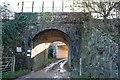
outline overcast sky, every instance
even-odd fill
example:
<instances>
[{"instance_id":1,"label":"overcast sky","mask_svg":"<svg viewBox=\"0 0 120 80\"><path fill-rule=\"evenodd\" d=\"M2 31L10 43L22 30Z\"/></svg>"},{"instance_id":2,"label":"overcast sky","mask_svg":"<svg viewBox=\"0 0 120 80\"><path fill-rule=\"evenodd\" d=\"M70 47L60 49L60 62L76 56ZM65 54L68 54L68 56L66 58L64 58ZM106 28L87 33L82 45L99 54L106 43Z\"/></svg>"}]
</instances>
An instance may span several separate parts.
<instances>
[{"instance_id":1,"label":"overcast sky","mask_svg":"<svg viewBox=\"0 0 120 80\"><path fill-rule=\"evenodd\" d=\"M24 12L30 12L32 9L31 10L32 6L32 1L34 1L34 12L40 12L42 9L42 2L43 0L0 0L0 2L4 2L9 3L13 11L17 12L21 11L22 3L22 1L24 1ZM52 10L52 4L53 0L44 0L44 8L45 6L44 11L45 12L51 12ZM55 6L54 11L62 11L62 0L58 0L54 0L54 8ZM69 0L69 2L66 1L68 0L63 0L64 1L64 5L72 4L72 0L71 1ZM69 8L65 8L65 6L64 7L65 9L65 11L69 11L70 9ZM19 2L19 7L18 5Z\"/></svg>"},{"instance_id":2,"label":"overcast sky","mask_svg":"<svg viewBox=\"0 0 120 80\"><path fill-rule=\"evenodd\" d=\"M24 1L24 8L23 12L31 12L32 10L32 1L34 1L34 11L32 12L41 12L42 10L42 1L44 1L44 12L52 12L52 4L53 0L0 0L0 2L3 2L10 3L11 9L12 10L15 12L21 12L22 6L22 1ZM54 11L57 12L62 12L62 0L54 0ZM70 3L72 6L73 2L72 1L74 0L63 0L64 2L63 1L64 5L64 12L72 12L72 11L71 7L67 7L70 6ZM90 0L93 1L120 1L120 0ZM86 1L84 0L78 0L81 1ZM19 2L19 7L18 5Z\"/></svg>"}]
</instances>

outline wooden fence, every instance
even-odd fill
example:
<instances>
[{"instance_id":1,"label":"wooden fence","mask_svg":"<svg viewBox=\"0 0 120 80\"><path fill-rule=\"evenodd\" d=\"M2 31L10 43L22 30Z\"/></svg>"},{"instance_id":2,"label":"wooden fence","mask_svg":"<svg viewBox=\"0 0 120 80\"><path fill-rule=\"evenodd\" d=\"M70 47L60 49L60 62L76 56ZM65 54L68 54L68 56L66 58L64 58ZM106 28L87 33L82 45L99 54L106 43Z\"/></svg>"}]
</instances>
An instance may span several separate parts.
<instances>
[{"instance_id":1,"label":"wooden fence","mask_svg":"<svg viewBox=\"0 0 120 80\"><path fill-rule=\"evenodd\" d=\"M5 72L11 71L14 72L15 70L15 56L11 57L4 57L0 58L2 62L2 64L0 64L0 71Z\"/></svg>"}]
</instances>

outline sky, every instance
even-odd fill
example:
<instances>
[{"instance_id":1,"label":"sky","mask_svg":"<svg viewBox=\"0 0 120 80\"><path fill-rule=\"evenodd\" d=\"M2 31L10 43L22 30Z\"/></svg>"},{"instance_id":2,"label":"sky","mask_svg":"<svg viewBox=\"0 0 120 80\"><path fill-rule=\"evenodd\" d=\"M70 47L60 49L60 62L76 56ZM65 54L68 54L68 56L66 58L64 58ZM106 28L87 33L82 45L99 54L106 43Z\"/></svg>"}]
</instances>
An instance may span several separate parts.
<instances>
[{"instance_id":1,"label":"sky","mask_svg":"<svg viewBox=\"0 0 120 80\"><path fill-rule=\"evenodd\" d=\"M3 2L10 3L11 9L12 10L15 12L21 12L22 6L22 1L24 1L24 8L23 12L31 12L32 10L32 1L34 1L34 11L32 12L41 12L42 10L42 1L44 1L44 12L52 12L52 4L53 0L0 0L0 2ZM54 0L54 12L62 12L62 0ZM72 6L73 2L72 1L74 0L63 0L64 6L64 12L72 12L72 8L68 6L70 6L70 3ZM93 1L120 1L120 0L90 0ZM85 0L78 0L81 1L87 1ZM19 7L18 5L19 2Z\"/></svg>"},{"instance_id":2,"label":"sky","mask_svg":"<svg viewBox=\"0 0 120 80\"><path fill-rule=\"evenodd\" d=\"M44 1L44 8L43 12L52 12L52 8L53 0L4 0L0 0L0 3L3 2L9 3L10 5L11 10L14 12L21 12L22 10L22 1L24 1L24 7L23 12L32 12L32 2L34 1L34 8L33 12L42 12L42 1ZM73 0L63 0L64 6L63 12L73 12L72 9L73 8L69 6L73 4ZM54 0L54 12L62 12L62 0ZM84 11L84 8L79 8L79 10L76 8L73 9L77 11L74 12L80 12ZM120 0L91 0L94 1L120 1ZM92 16L97 17L98 14L94 13L92 13ZM78 0L81 1L86 1L84 0ZM19 6L18 4L19 2Z\"/></svg>"},{"instance_id":3,"label":"sky","mask_svg":"<svg viewBox=\"0 0 120 80\"><path fill-rule=\"evenodd\" d=\"M27 12L31 12L32 10L32 1L34 1L34 12L41 12L42 10L42 2L43 0L0 0L0 2L5 2L10 4L12 10L16 12L20 12L22 8L22 1L24 1L24 10L22 11ZM52 4L53 0L44 0L44 8L44 12L51 12L52 10ZM55 11L58 12L56 11L61 12L62 10L62 0L58 0L54 0L54 8L55 6L54 11ZM68 0L63 0L64 1L64 5L72 4L72 0L68 2L66 1ZM70 8L65 8L65 5L64 7L64 9L66 12L70 11ZM18 5L19 2L19 7Z\"/></svg>"}]
</instances>

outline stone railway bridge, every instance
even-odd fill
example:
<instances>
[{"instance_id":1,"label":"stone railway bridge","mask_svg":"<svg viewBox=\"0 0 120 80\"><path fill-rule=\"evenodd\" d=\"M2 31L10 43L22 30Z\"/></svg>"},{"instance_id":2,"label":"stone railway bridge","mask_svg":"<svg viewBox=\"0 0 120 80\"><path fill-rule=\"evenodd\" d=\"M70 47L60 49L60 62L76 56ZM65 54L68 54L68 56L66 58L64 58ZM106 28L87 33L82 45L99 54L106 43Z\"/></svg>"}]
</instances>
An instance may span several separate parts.
<instances>
[{"instance_id":1,"label":"stone railway bridge","mask_svg":"<svg viewBox=\"0 0 120 80\"><path fill-rule=\"evenodd\" d=\"M103 74L99 72L97 73L96 74L96 70L101 69L101 71L104 70L100 68L100 66L97 68L95 68L96 61L102 60L95 57L104 56L102 55L96 54L98 53L96 50L96 49L98 45L96 45L96 39L99 43L103 44L104 41L101 40L105 38L104 37L100 38L99 33L100 35L102 34L97 31L94 31L94 29L90 29L89 26L89 24L85 26L90 30L90 32L85 31L83 22L89 22L90 17L91 17L89 13L76 12L72 12L68 13L69 12L65 12L63 13L40 13L37 18L37 24L33 25L30 25L26 27L24 36L25 42L25 50L31 50L35 48L38 45L42 43L51 43L57 41L61 41L65 43L68 47L69 49L68 54L68 61L69 67L73 70L79 71L79 62L80 58L83 58L84 60L82 70L83 70L85 75L87 74L87 76L89 75L95 77L93 76L101 77L105 77L106 74L108 74L107 77L111 76L111 75L116 77L117 75L117 68L116 63L115 61L114 69L112 68L112 71L114 71L115 75L103 72ZM43 65L40 64L44 64L45 60L39 61L39 60L43 58L40 56L46 56L44 55L38 54L34 57L33 57L31 62L28 62L28 64L30 64L33 70L37 70L37 69L42 67ZM115 50L117 50L116 46L118 45L114 44L110 44L112 43L111 40L108 39L106 43L108 42L109 44L113 46ZM100 65L106 66L104 68L107 66L108 70L112 67L108 67L107 65L108 65L109 62L105 63ZM109 52L107 48L103 48L106 50L106 53ZM117 55L117 53L116 52L113 56ZM93 42L95 45L96 46L92 45ZM96 56L94 57L90 56L92 55ZM93 67L91 67L91 65L95 66ZM90 70L93 70L93 72L91 71L90 73ZM93 62L92 60L92 58L94 59ZM105 54L103 55L107 55L109 54ZM94 75L90 75L93 74L94 72ZM112 50L111 48L113 47L109 48ZM99 62L101 63L103 63L103 62ZM87 39L89 40L84 40ZM91 52L90 50L91 47ZM97 37L96 35L97 33ZM105 39L107 39L106 37ZM87 55L87 59L86 57ZM107 58L106 56L105 58ZM91 61L93 63L90 62ZM32 65L31 63L32 61ZM116 66L116 70L115 68Z\"/></svg>"},{"instance_id":2,"label":"stone railway bridge","mask_svg":"<svg viewBox=\"0 0 120 80\"><path fill-rule=\"evenodd\" d=\"M68 60L70 68L71 67L73 67L73 63L71 62L75 59L73 58L77 58L79 62L80 55L80 51L79 51L80 46L81 32L80 28L83 20L88 20L89 18L89 13L69 13L65 12L67 13L49 13L48 15L48 12L46 17L46 15L42 15L45 13L39 15L38 18L38 23L35 25L31 25L27 26L29 27L26 32L25 35L26 50L27 50L31 49L30 50L38 45L42 43L51 43L56 41L60 41L65 43L69 48L69 54L68 58L69 58ZM39 64L41 63L37 63L35 62L33 63Z\"/></svg>"}]
</instances>

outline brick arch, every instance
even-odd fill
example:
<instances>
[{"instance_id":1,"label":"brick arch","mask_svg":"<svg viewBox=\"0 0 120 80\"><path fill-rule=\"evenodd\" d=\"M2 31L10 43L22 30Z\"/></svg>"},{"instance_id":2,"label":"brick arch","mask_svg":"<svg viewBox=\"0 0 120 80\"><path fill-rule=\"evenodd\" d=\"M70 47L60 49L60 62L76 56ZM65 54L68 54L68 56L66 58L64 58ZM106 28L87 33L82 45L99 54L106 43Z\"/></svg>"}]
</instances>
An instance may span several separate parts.
<instances>
[{"instance_id":1,"label":"brick arch","mask_svg":"<svg viewBox=\"0 0 120 80\"><path fill-rule=\"evenodd\" d=\"M42 25L36 26L32 26L35 28L31 29L32 31L33 32L34 32L31 37L32 39L38 34L45 31L50 30L54 30L64 33L70 37L71 39L71 35L69 34L70 30L64 27L64 26L57 23L56 25L56 23L52 24L50 22L50 25L45 26L47 25L41 26ZM67 27L70 28L70 26ZM38 30L37 28L38 26ZM72 28L72 30L73 30L73 29ZM68 32L68 30L69 30L69 31Z\"/></svg>"},{"instance_id":2,"label":"brick arch","mask_svg":"<svg viewBox=\"0 0 120 80\"><path fill-rule=\"evenodd\" d=\"M69 35L62 31L57 29L48 29L41 31L32 38L33 43L33 47L37 45L37 44L44 43L51 43L56 41L60 41L63 42L69 46L71 45L71 39ZM38 43L35 43L36 42Z\"/></svg>"},{"instance_id":3,"label":"brick arch","mask_svg":"<svg viewBox=\"0 0 120 80\"><path fill-rule=\"evenodd\" d=\"M68 35L62 31L61 31L57 29L48 29L44 30L35 35L32 40L33 42L33 48L32 46L33 49L38 45L42 43L50 43L58 41L64 42L68 47L68 63L70 67L71 65L71 38L68 36L70 35Z\"/></svg>"},{"instance_id":4,"label":"brick arch","mask_svg":"<svg viewBox=\"0 0 120 80\"><path fill-rule=\"evenodd\" d=\"M61 36L56 34L53 36L57 35L58 38L57 38L53 40L51 38L50 42L58 41L58 40L63 42L67 44L70 44L71 51L70 54L70 61L71 61L69 65L72 67L70 68L76 68L76 66L74 66L75 61L76 62L78 63L80 62L76 60L79 60L80 52L80 47L81 39L82 35L81 37L82 32L81 31L83 26L81 25L82 23L81 24L81 19L85 18L84 17L82 13L56 13L55 16L56 16L53 21L46 21L44 17L45 16L40 16L40 19L36 22L39 22L35 25L30 25L26 26L25 35L24 37L25 41L24 39L25 47L25 52L30 49L30 50L36 45L39 43L42 43L42 41L44 42L48 42L48 40L51 37L49 36L48 35L49 38L45 38L48 39L47 40L42 39L38 41L36 41L37 43L34 43L33 39L37 38L37 34L38 35L44 34L44 32L51 30L57 31L56 32L61 34L62 37L59 37ZM42 36L41 38L43 38Z\"/></svg>"}]
</instances>

